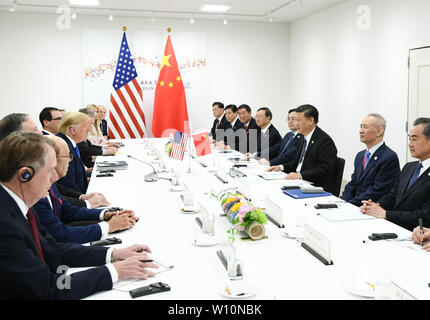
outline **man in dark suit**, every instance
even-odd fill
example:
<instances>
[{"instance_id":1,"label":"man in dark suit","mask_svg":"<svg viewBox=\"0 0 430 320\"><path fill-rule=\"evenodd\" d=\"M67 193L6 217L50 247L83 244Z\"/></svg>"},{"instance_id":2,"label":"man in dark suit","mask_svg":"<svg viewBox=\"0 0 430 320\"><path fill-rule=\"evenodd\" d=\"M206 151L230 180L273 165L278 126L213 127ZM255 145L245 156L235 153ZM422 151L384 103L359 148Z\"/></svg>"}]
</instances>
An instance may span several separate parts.
<instances>
[{"instance_id":1,"label":"man in dark suit","mask_svg":"<svg viewBox=\"0 0 430 320\"><path fill-rule=\"evenodd\" d=\"M315 186L323 187L326 192L335 193L335 165L337 157L337 149L333 141L330 136L317 126L319 118L318 110L313 106L308 104L300 106L296 109L297 115L297 130L302 136L298 144L297 151L295 159L280 166L272 166L267 171L277 171L282 170L288 173L285 179L301 179L313 182Z\"/></svg>"},{"instance_id":2,"label":"man in dark suit","mask_svg":"<svg viewBox=\"0 0 430 320\"><path fill-rule=\"evenodd\" d=\"M238 114L239 120L243 123L244 127L243 130L238 131L239 136L239 147L238 151L244 153L251 152L253 153L257 151L256 146L257 148L257 139L260 129L255 120L252 116L252 110L247 104L243 104L238 107ZM246 146L244 145L246 140Z\"/></svg>"},{"instance_id":3,"label":"man in dark suit","mask_svg":"<svg viewBox=\"0 0 430 320\"><path fill-rule=\"evenodd\" d=\"M42 110L39 115L39 120L42 126L42 133L45 135L54 135L58 133L58 129L62 118L61 114L57 108L51 107L47 107L43 109Z\"/></svg>"},{"instance_id":4,"label":"man in dark suit","mask_svg":"<svg viewBox=\"0 0 430 320\"><path fill-rule=\"evenodd\" d=\"M366 149L359 152L355 158L354 165L354 171L351 177L351 181L345 186L345 190L340 198L357 206L362 206L362 200L370 200L377 201L390 190L398 177L400 173L400 168L397 154L388 147L383 141L386 125L385 119L380 114L369 114L361 123L359 132L360 136L360 141L366 145Z\"/></svg>"},{"instance_id":5,"label":"man in dark suit","mask_svg":"<svg viewBox=\"0 0 430 320\"><path fill-rule=\"evenodd\" d=\"M226 128L227 124L227 120L224 114L224 104L220 102L214 102L212 105L212 111L215 118L211 129L210 134L212 137L212 141L215 142L222 140L222 138L217 138L217 130L219 130L223 132Z\"/></svg>"},{"instance_id":6,"label":"man in dark suit","mask_svg":"<svg viewBox=\"0 0 430 320\"><path fill-rule=\"evenodd\" d=\"M297 132L296 123L296 109L289 109L287 120L289 128L291 131L286 134L280 143L276 144L273 148L274 157L270 161L264 158L260 159L259 162L261 164L272 166L280 165L286 162L293 161L296 155L297 151L297 144L301 135Z\"/></svg>"},{"instance_id":7,"label":"man in dark suit","mask_svg":"<svg viewBox=\"0 0 430 320\"><path fill-rule=\"evenodd\" d=\"M60 125L58 134L57 135L66 141L69 147L69 151L73 154L73 159L70 164L66 176L58 180L57 184L67 186L65 187L73 189L78 193L85 194L88 187L88 182L84 166L80 158L80 153L77 144L87 139L91 124L91 119L85 114L78 112L69 112L64 117Z\"/></svg>"},{"instance_id":8,"label":"man in dark suit","mask_svg":"<svg viewBox=\"0 0 430 320\"><path fill-rule=\"evenodd\" d=\"M109 139L108 133L107 122L105 118L106 116L107 111L105 107L101 105L98 106L99 111L98 115L100 120L100 129L102 133L103 136L107 139Z\"/></svg>"},{"instance_id":9,"label":"man in dark suit","mask_svg":"<svg viewBox=\"0 0 430 320\"><path fill-rule=\"evenodd\" d=\"M85 243L107 237L111 233L118 231L132 228L137 220L134 216L133 211L127 210L119 211L114 213L99 209L90 209L73 206L63 197L59 193L55 183L60 178L66 175L69 163L71 160L68 145L62 138L55 136L50 136L50 139L54 140L58 148L56 170L58 177L54 182L49 190L48 196L39 200L34 206L38 214L41 223L50 234L58 241L62 242ZM70 226L66 224L84 221L103 221L89 225L79 226Z\"/></svg>"},{"instance_id":10,"label":"man in dark suit","mask_svg":"<svg viewBox=\"0 0 430 320\"><path fill-rule=\"evenodd\" d=\"M155 275L146 268L158 267L152 263L144 263L141 261L149 258L146 253L151 251L146 245L136 245L123 249L117 249L102 247L88 247L76 244L56 242L40 223L36 212L32 206L40 199L46 196L53 180L58 177L55 170L56 160L55 144L43 135L30 132L13 132L0 143L0 299L81 299L101 290L110 290L116 281L128 278L146 278ZM95 267L85 271L74 273L68 277L64 273L68 267Z\"/></svg>"},{"instance_id":11,"label":"man in dark suit","mask_svg":"<svg viewBox=\"0 0 430 320\"><path fill-rule=\"evenodd\" d=\"M422 218L424 226L430 227L430 118L418 118L414 123L414 125L409 134L409 148L411 156L420 160L407 163L403 168L396 182L389 192L376 203L371 200L364 201L360 209L363 213L380 218L385 219L412 231L419 223L419 219Z\"/></svg>"},{"instance_id":12,"label":"man in dark suit","mask_svg":"<svg viewBox=\"0 0 430 320\"><path fill-rule=\"evenodd\" d=\"M281 142L282 138L279 132L271 122L272 118L272 113L269 108L265 107L257 109L256 118L256 122L260 130L257 136L257 152L251 155L249 154L246 155L255 158L263 158L270 159L274 158L276 149L276 145Z\"/></svg>"},{"instance_id":13,"label":"man in dark suit","mask_svg":"<svg viewBox=\"0 0 430 320\"><path fill-rule=\"evenodd\" d=\"M240 140L240 135L238 132L239 129L244 129L243 123L238 119L237 114L237 106L233 104L225 106L225 116L227 120L227 123L223 134L219 129L216 136L221 138L215 147L227 150L232 149L239 150Z\"/></svg>"}]
</instances>

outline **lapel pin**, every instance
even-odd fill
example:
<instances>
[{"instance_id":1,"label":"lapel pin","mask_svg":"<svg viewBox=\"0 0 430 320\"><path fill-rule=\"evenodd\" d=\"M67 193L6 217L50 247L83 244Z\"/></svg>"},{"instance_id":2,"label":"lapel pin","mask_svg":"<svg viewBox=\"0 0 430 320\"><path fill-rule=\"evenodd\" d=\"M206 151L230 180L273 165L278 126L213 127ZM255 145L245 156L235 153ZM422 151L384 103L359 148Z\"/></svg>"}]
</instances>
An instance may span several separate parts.
<instances>
[{"instance_id":1,"label":"lapel pin","mask_svg":"<svg viewBox=\"0 0 430 320\"><path fill-rule=\"evenodd\" d=\"M378 159L376 155L374 158L374 160L377 160Z\"/></svg>"}]
</instances>

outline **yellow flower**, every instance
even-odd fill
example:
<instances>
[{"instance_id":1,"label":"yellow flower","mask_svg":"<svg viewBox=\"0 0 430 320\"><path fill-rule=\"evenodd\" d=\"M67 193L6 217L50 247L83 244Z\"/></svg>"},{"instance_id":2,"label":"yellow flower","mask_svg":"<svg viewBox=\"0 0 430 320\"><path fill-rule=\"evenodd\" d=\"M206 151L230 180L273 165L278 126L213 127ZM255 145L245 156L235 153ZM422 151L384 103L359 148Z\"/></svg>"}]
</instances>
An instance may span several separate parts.
<instances>
[{"instance_id":1,"label":"yellow flower","mask_svg":"<svg viewBox=\"0 0 430 320\"><path fill-rule=\"evenodd\" d=\"M231 209L231 212L235 212L239 210L239 209L243 204L244 203L239 203L241 202L234 204Z\"/></svg>"},{"instance_id":2,"label":"yellow flower","mask_svg":"<svg viewBox=\"0 0 430 320\"><path fill-rule=\"evenodd\" d=\"M228 204L233 201L236 201L236 198L232 197L228 198L230 199L226 199L228 200L224 203Z\"/></svg>"}]
</instances>

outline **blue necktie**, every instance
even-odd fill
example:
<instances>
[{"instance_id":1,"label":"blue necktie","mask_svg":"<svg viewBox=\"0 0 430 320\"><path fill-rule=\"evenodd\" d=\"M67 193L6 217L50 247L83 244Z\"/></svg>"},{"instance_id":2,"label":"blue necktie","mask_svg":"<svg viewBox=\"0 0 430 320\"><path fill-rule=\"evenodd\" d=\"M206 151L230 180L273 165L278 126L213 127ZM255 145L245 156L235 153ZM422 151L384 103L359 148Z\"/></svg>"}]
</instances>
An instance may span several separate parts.
<instances>
[{"instance_id":1,"label":"blue necktie","mask_svg":"<svg viewBox=\"0 0 430 320\"><path fill-rule=\"evenodd\" d=\"M80 154L78 146L76 144L75 149L75 150L80 160Z\"/></svg>"},{"instance_id":2,"label":"blue necktie","mask_svg":"<svg viewBox=\"0 0 430 320\"><path fill-rule=\"evenodd\" d=\"M283 154L287 149L292 141L294 137L294 133L293 135L292 133L284 147L280 153L281 154Z\"/></svg>"},{"instance_id":3,"label":"blue necktie","mask_svg":"<svg viewBox=\"0 0 430 320\"><path fill-rule=\"evenodd\" d=\"M302 148L301 153L298 164L300 164L302 161L304 157L305 150L306 148L307 141L304 137L304 142Z\"/></svg>"},{"instance_id":4,"label":"blue necktie","mask_svg":"<svg viewBox=\"0 0 430 320\"><path fill-rule=\"evenodd\" d=\"M422 163L419 163L414 172L409 182L407 190L408 189L409 189L412 184L418 179L420 171L422 167Z\"/></svg>"},{"instance_id":5,"label":"blue necktie","mask_svg":"<svg viewBox=\"0 0 430 320\"><path fill-rule=\"evenodd\" d=\"M363 170L364 172L364 170L367 166L368 163L370 159L371 154L369 150L367 150L365 156L364 166Z\"/></svg>"}]
</instances>

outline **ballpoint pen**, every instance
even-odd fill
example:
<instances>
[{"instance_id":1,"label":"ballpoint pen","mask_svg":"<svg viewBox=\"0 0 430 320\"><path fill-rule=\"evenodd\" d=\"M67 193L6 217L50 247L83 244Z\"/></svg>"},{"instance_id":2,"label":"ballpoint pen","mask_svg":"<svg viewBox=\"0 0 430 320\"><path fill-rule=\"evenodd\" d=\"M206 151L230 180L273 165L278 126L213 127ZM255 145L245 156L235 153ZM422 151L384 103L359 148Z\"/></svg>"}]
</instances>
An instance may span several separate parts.
<instances>
[{"instance_id":1,"label":"ballpoint pen","mask_svg":"<svg viewBox=\"0 0 430 320\"><path fill-rule=\"evenodd\" d=\"M423 227L423 223L422 218L419 218L419 225L420 231L420 235L423 235L424 234ZM421 246L423 246L423 242L421 242Z\"/></svg>"}]
</instances>

